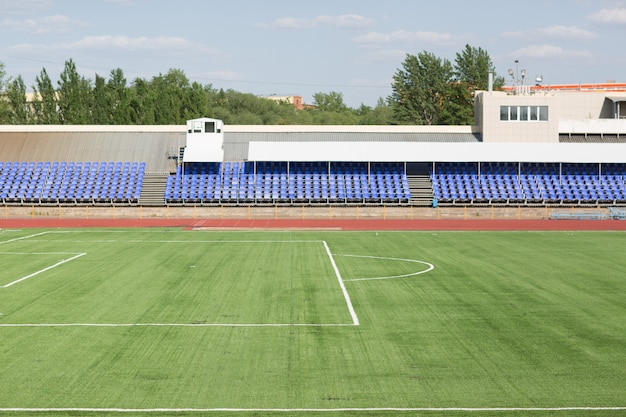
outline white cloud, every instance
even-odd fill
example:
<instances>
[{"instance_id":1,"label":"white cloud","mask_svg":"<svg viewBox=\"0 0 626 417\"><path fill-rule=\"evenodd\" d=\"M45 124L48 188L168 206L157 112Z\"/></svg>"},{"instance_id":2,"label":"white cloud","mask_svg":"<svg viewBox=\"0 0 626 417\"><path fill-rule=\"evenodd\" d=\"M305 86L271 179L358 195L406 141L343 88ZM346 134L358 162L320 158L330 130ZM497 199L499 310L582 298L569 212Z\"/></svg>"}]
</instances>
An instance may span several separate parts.
<instances>
[{"instance_id":1,"label":"white cloud","mask_svg":"<svg viewBox=\"0 0 626 417\"><path fill-rule=\"evenodd\" d=\"M135 1L133 0L105 0L109 3L117 4L123 6L130 6L135 4Z\"/></svg>"},{"instance_id":2,"label":"white cloud","mask_svg":"<svg viewBox=\"0 0 626 417\"><path fill-rule=\"evenodd\" d=\"M37 35L45 35L53 33L66 33L70 32L76 27L87 26L83 22L71 19L69 17L61 15L55 15L29 19L21 20L5 19L0 22L0 27L8 28L15 31Z\"/></svg>"},{"instance_id":3,"label":"white cloud","mask_svg":"<svg viewBox=\"0 0 626 417\"><path fill-rule=\"evenodd\" d=\"M596 37L596 34L590 31L573 26L556 25L548 27L518 31L504 32L502 36L513 38L525 38L542 39L547 37L551 38L566 39L591 39Z\"/></svg>"},{"instance_id":4,"label":"white cloud","mask_svg":"<svg viewBox=\"0 0 626 417\"><path fill-rule=\"evenodd\" d=\"M517 57L542 58L592 58L592 52L585 50L578 50L566 49L556 46L543 44L545 45L532 45L519 49L512 54Z\"/></svg>"},{"instance_id":5,"label":"white cloud","mask_svg":"<svg viewBox=\"0 0 626 417\"><path fill-rule=\"evenodd\" d=\"M344 15L334 16L323 15L309 19L302 19L291 17L280 18L268 24L259 24L258 27L277 29L310 29L322 26L327 26L348 29L353 29L365 27L372 24L373 20L367 18L359 15L349 14Z\"/></svg>"},{"instance_id":6,"label":"white cloud","mask_svg":"<svg viewBox=\"0 0 626 417\"><path fill-rule=\"evenodd\" d=\"M9 49L14 51L27 53L29 52L44 51L51 52L109 50L117 52L126 52L157 51L163 54L181 53L181 54L193 51L198 54L217 54L219 51L201 44L193 43L186 39L178 37L136 37L103 35L101 36L88 36L73 42L53 44L23 44L14 46Z\"/></svg>"},{"instance_id":7,"label":"white cloud","mask_svg":"<svg viewBox=\"0 0 626 417\"><path fill-rule=\"evenodd\" d=\"M18 1L14 0L0 0L0 15L24 14L51 8L52 6L52 0L22 0Z\"/></svg>"},{"instance_id":8,"label":"white cloud","mask_svg":"<svg viewBox=\"0 0 626 417\"><path fill-rule=\"evenodd\" d=\"M389 33L371 32L353 39L356 43L365 44L383 44L403 42L406 43L426 42L435 43L452 43L458 38L451 33L445 32L419 31L412 32L404 30L398 30Z\"/></svg>"},{"instance_id":9,"label":"white cloud","mask_svg":"<svg viewBox=\"0 0 626 417\"><path fill-rule=\"evenodd\" d=\"M626 8L614 8L612 9L602 9L595 13L589 16L591 20L602 23L607 23L626 24Z\"/></svg>"},{"instance_id":10,"label":"white cloud","mask_svg":"<svg viewBox=\"0 0 626 417\"><path fill-rule=\"evenodd\" d=\"M367 53L362 56L362 60L369 62L399 62L403 61L406 57L407 52L403 50L395 49L390 49L388 50L380 50L372 51Z\"/></svg>"}]
</instances>

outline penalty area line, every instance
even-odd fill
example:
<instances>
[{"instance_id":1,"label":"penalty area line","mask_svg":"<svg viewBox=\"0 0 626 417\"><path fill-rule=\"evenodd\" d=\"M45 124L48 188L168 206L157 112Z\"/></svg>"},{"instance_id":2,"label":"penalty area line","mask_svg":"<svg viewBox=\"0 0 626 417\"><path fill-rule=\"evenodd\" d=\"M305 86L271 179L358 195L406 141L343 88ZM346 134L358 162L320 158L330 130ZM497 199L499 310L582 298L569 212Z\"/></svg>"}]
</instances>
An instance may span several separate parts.
<instances>
[{"instance_id":1,"label":"penalty area line","mask_svg":"<svg viewBox=\"0 0 626 417\"><path fill-rule=\"evenodd\" d=\"M11 239L4 241L0 241L0 244L5 244L19 241L27 239L33 239L31 238L42 236L52 232L46 231L43 232L37 233L32 235L24 236Z\"/></svg>"},{"instance_id":2,"label":"penalty area line","mask_svg":"<svg viewBox=\"0 0 626 417\"><path fill-rule=\"evenodd\" d=\"M333 256L328 246L326 241L322 241L328 256L331 264L336 276L341 289L354 325L357 326L359 325L359 320L357 315L352 304L349 294L346 288L340 272L336 264Z\"/></svg>"},{"instance_id":3,"label":"penalty area line","mask_svg":"<svg viewBox=\"0 0 626 417\"><path fill-rule=\"evenodd\" d=\"M87 254L85 253L80 253L68 259L62 260L54 264L33 273L18 279L0 287L1 288L8 288L16 284L26 280L47 271L57 267L65 263L69 262Z\"/></svg>"}]
</instances>

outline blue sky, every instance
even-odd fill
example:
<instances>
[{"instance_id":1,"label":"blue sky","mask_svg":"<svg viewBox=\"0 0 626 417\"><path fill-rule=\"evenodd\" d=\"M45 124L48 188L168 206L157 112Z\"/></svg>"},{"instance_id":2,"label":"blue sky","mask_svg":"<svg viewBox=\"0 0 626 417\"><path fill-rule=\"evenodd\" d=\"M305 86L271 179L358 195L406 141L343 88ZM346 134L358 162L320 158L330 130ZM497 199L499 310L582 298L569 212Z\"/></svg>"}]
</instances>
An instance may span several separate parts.
<instances>
[{"instance_id":1,"label":"blue sky","mask_svg":"<svg viewBox=\"0 0 626 417\"><path fill-rule=\"evenodd\" d=\"M21 75L29 88L44 66L55 84L66 60L72 57L82 75L94 81L96 73L107 78L112 69L121 67L130 83L136 77L148 79L171 68L182 69L189 79L216 87L261 95L300 95L309 104L315 92L341 92L347 105L357 108L361 103L371 106L391 93L392 76L401 67L406 55L427 51L452 61L466 44L485 49L491 56L498 74L510 79L506 73L519 60L518 70L525 69L530 80L541 73L545 84L617 82L626 82L626 54L622 45L626 34L626 1L582 0L469 1L465 0L333 0L220 0L0 0L0 62L4 62L7 77Z\"/></svg>"}]
</instances>

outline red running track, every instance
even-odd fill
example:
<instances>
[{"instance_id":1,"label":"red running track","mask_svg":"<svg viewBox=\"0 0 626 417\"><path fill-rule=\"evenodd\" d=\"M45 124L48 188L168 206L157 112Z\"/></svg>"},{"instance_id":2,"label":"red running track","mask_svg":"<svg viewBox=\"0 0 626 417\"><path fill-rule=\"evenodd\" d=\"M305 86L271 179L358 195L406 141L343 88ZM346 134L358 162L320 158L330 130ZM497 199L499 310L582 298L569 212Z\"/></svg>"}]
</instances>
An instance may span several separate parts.
<instances>
[{"instance_id":1,"label":"red running track","mask_svg":"<svg viewBox=\"0 0 626 417\"><path fill-rule=\"evenodd\" d=\"M626 221L614 220L538 220L527 219L523 220L435 220L365 219L353 220L331 219L151 219L10 219L0 220L0 228L71 228L92 227L96 228L177 227L189 229L246 230L255 229L314 230L405 230L443 230L476 231L509 230L507 231L588 230L626 231Z\"/></svg>"}]
</instances>

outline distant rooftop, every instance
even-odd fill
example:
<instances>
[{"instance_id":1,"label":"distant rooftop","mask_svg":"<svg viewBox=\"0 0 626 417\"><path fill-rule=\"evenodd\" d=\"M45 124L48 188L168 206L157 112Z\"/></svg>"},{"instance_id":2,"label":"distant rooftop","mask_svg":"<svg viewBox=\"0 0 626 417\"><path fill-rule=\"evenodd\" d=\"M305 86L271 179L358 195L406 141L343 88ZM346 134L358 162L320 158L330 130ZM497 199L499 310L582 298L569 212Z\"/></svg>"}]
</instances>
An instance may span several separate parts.
<instances>
[{"instance_id":1,"label":"distant rooftop","mask_svg":"<svg viewBox=\"0 0 626 417\"><path fill-rule=\"evenodd\" d=\"M597 92L601 91L608 92L626 92L626 83L618 83L611 82L607 83L564 84L532 85L503 86L502 88L505 92L512 93L522 90L525 92L545 92L556 91L589 92Z\"/></svg>"}]
</instances>

